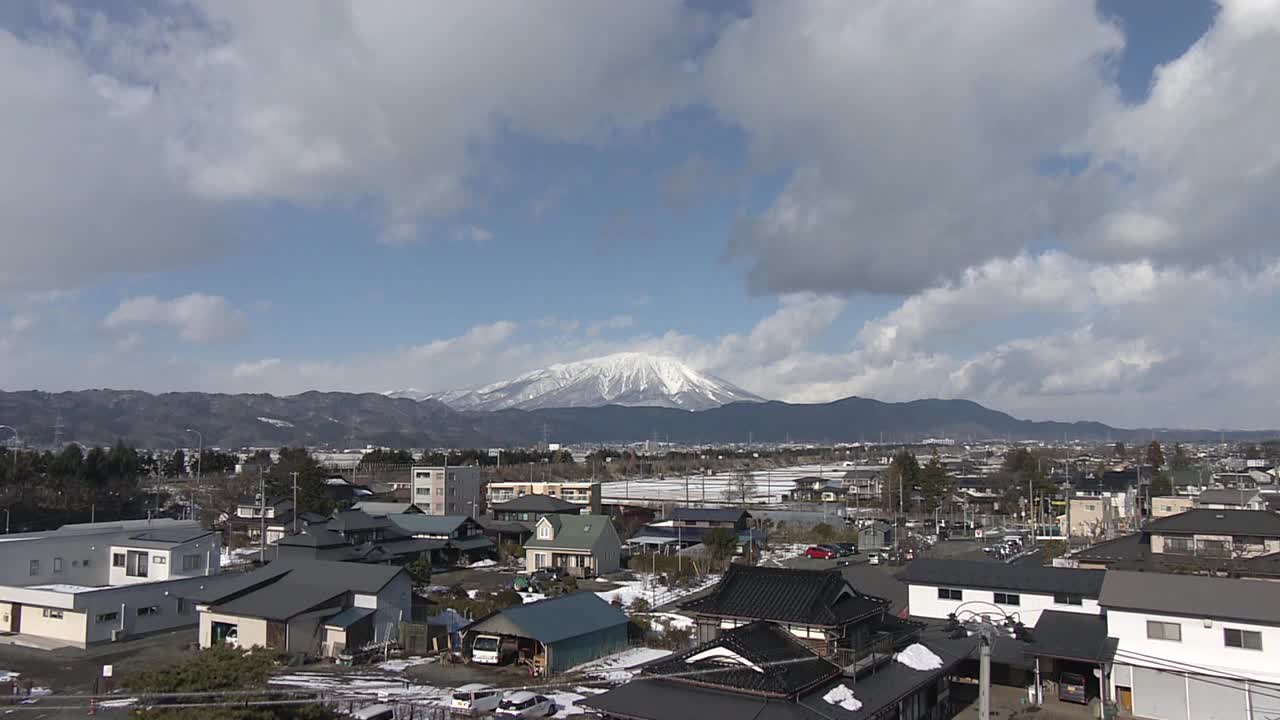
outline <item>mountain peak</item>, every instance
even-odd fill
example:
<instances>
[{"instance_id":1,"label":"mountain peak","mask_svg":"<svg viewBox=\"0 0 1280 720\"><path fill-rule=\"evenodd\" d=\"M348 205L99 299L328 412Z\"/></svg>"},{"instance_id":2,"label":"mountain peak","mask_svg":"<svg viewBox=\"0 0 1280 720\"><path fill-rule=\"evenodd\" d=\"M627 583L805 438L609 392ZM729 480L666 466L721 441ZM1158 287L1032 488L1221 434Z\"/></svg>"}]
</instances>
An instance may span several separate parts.
<instances>
[{"instance_id":1,"label":"mountain peak","mask_svg":"<svg viewBox=\"0 0 1280 720\"><path fill-rule=\"evenodd\" d=\"M455 409L470 410L531 409L599 406L613 404L628 406L652 406L694 410L706 409L734 402L757 402L763 399L719 378L696 370L675 358L636 352L622 352L614 354L554 365L527 373L515 378L479 387L431 394L419 397L441 400ZM411 396L406 391L396 396Z\"/></svg>"}]
</instances>

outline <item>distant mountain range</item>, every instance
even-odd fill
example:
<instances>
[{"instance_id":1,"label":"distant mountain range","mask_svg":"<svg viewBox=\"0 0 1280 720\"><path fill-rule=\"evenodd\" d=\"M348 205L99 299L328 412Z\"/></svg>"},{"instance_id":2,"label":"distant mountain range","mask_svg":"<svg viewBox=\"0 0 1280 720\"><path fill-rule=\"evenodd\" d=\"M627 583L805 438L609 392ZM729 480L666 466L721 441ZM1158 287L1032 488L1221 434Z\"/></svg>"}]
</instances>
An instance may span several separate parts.
<instances>
[{"instance_id":1,"label":"distant mountain range","mask_svg":"<svg viewBox=\"0 0 1280 720\"><path fill-rule=\"evenodd\" d=\"M824 404L791 404L780 402L739 402L696 412L673 408L608 406L528 410L458 411L435 399L417 400L370 393L309 392L285 398L261 394L149 393L136 391L90 390L55 393L34 391L0 392L0 423L16 426L29 446L50 446L58 424L63 440L106 445L119 440L146 448L194 447L197 437L186 428L200 430L206 445L227 448L297 445L336 447L375 445L395 447L470 447L531 445L542 439L545 427L551 442L624 443L657 437L679 443L800 442L906 442L943 437L961 440L1004 438L1035 440L1145 441L1153 431L1113 428L1097 422L1037 422L1021 420L966 400L924 400L890 403L855 397ZM1276 431L1219 433L1213 430L1158 430L1158 439L1183 441L1258 440L1277 437Z\"/></svg>"},{"instance_id":2,"label":"distant mountain range","mask_svg":"<svg viewBox=\"0 0 1280 720\"><path fill-rule=\"evenodd\" d=\"M510 409L533 410L551 408L571 408L616 405L632 407L663 407L687 410L704 410L736 402L760 402L764 399L724 380L695 370L675 359L632 352L621 353L564 364L559 364L530 372L515 378L479 387L433 393L405 390L386 393L392 397L440 400L454 409L472 411L490 411Z\"/></svg>"}]
</instances>

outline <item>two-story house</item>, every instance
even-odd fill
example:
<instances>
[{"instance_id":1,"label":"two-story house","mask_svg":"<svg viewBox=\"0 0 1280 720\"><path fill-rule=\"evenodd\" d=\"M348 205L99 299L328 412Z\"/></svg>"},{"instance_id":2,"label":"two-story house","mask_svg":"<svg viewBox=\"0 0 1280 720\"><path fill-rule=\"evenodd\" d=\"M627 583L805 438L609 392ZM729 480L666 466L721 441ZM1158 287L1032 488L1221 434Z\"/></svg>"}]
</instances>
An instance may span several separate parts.
<instances>
[{"instance_id":1,"label":"two-story house","mask_svg":"<svg viewBox=\"0 0 1280 720\"><path fill-rule=\"evenodd\" d=\"M908 606L911 617L940 620L946 619L964 609L995 618L1014 617L1028 627L1035 626L1042 612L1049 610L1097 615L1101 612L1098 603L1105 572L1096 570L983 561L922 558L911 563L898 579L908 585Z\"/></svg>"},{"instance_id":2,"label":"two-story house","mask_svg":"<svg viewBox=\"0 0 1280 720\"><path fill-rule=\"evenodd\" d=\"M1262 494L1255 489L1247 488L1209 488L1202 491L1194 500L1194 506L1199 508L1223 510L1227 509L1236 510L1268 510L1267 504Z\"/></svg>"},{"instance_id":3,"label":"two-story house","mask_svg":"<svg viewBox=\"0 0 1280 720\"><path fill-rule=\"evenodd\" d=\"M270 544L292 531L294 523L294 506L292 500L278 497L263 499L252 497L245 497L238 500L234 510L219 519L218 527L223 531L225 543L229 546L254 545L261 543L265 531L266 543Z\"/></svg>"},{"instance_id":4,"label":"two-story house","mask_svg":"<svg viewBox=\"0 0 1280 720\"><path fill-rule=\"evenodd\" d=\"M1110 693L1121 708L1139 717L1169 720L1231 719L1258 720L1274 717L1280 697L1280 582L1157 573L1143 573L1109 570L1098 603L1105 610L1109 636L1116 640Z\"/></svg>"},{"instance_id":5,"label":"two-story house","mask_svg":"<svg viewBox=\"0 0 1280 720\"><path fill-rule=\"evenodd\" d=\"M1221 510L1198 508L1182 513L1154 520L1146 525L1144 533L1148 540L1152 554L1162 554L1242 559L1280 552L1280 514L1262 510Z\"/></svg>"},{"instance_id":6,"label":"two-story house","mask_svg":"<svg viewBox=\"0 0 1280 720\"><path fill-rule=\"evenodd\" d=\"M591 577L615 572L620 568L622 543L609 517L601 515L554 515L542 515L535 524L533 536L525 543L526 567L529 572L544 568L561 568L576 577Z\"/></svg>"},{"instance_id":7,"label":"two-story house","mask_svg":"<svg viewBox=\"0 0 1280 720\"><path fill-rule=\"evenodd\" d=\"M221 536L191 521L159 520L67 525L56 530L6 535L0 545L0 631L8 635L8 641L40 648L79 647L193 625L197 621L192 606L183 602L186 592L220 580Z\"/></svg>"}]
</instances>

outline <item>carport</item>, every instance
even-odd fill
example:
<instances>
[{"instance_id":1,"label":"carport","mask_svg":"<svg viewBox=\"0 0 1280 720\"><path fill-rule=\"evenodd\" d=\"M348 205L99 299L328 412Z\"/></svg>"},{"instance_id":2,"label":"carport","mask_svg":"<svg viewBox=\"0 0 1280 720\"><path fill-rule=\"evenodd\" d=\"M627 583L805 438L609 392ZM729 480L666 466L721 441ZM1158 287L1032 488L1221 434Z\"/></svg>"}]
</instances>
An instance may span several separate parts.
<instances>
[{"instance_id":1,"label":"carport","mask_svg":"<svg viewBox=\"0 0 1280 720\"><path fill-rule=\"evenodd\" d=\"M593 593L580 592L498 610L464 628L464 647L469 647L477 635L493 635L513 640L526 656L525 660L535 669L547 674L561 673L573 667L626 649L628 618L622 610L606 602Z\"/></svg>"},{"instance_id":2,"label":"carport","mask_svg":"<svg viewBox=\"0 0 1280 720\"><path fill-rule=\"evenodd\" d=\"M1106 620L1099 615L1045 610L1032 631L1032 642L1025 649L1026 655L1033 658L1035 664L1037 704L1043 704L1044 681L1048 681L1061 700L1062 675L1068 672L1084 677L1086 701L1097 698L1105 704L1109 670L1118 642L1115 638L1108 637Z\"/></svg>"}]
</instances>

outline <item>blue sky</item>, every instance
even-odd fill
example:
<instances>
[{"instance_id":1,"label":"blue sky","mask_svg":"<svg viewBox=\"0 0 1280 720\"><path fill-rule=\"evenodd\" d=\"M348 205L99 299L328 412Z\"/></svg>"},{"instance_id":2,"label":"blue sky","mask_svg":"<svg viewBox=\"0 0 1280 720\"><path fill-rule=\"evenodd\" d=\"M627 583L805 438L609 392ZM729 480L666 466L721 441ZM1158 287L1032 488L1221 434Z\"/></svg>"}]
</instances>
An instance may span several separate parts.
<instances>
[{"instance_id":1,"label":"blue sky","mask_svg":"<svg viewBox=\"0 0 1280 720\"><path fill-rule=\"evenodd\" d=\"M299 20L298 4L152 4L126 14L108 5L11 6L0 15L0 58L27 82L0 82L0 98L20 116L0 128L0 146L31 160L4 170L12 228L2 250L16 260L0 281L0 387L58 389L98 386L245 391L440 389L495 380L549 363L633 348L675 356L767 396L807 403L858 394L897 400L929 395L967 397L1024 415L1149 424L1178 412L1181 425L1275 425L1275 406L1247 389L1268 367L1222 367L1203 344L1278 343L1266 320L1275 305L1275 249L1265 205L1280 176L1273 163L1244 174L1205 165L1199 153L1243 163L1275 146L1263 120L1277 108L1276 91L1243 82L1280 32L1274 8L1220 13L1217 3L1051 2L1034 11L957 3L943 10L913 3L663 3L645 5L549 3L543 17L425 3L399 14L393 3ZM1216 88L1212 98L1188 92L1185 83ZM1204 298L1186 313L1176 304Z\"/></svg>"}]
</instances>

